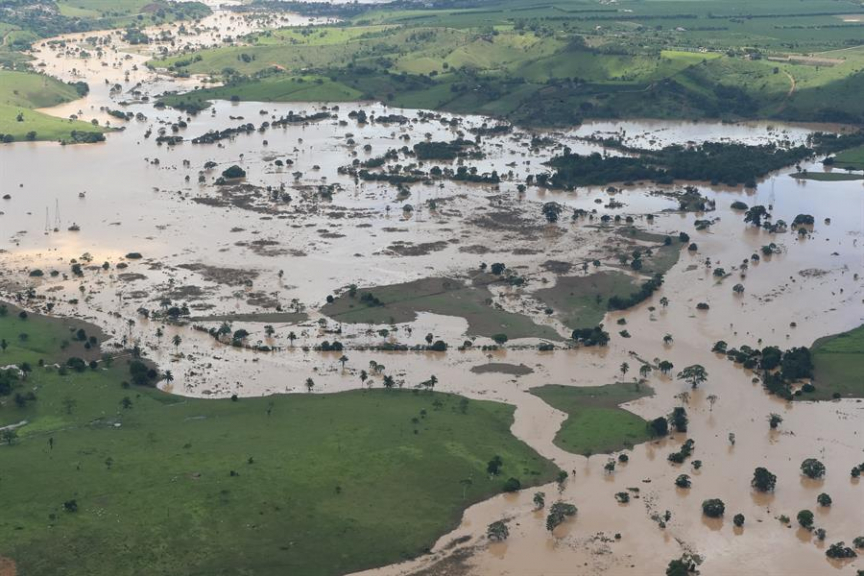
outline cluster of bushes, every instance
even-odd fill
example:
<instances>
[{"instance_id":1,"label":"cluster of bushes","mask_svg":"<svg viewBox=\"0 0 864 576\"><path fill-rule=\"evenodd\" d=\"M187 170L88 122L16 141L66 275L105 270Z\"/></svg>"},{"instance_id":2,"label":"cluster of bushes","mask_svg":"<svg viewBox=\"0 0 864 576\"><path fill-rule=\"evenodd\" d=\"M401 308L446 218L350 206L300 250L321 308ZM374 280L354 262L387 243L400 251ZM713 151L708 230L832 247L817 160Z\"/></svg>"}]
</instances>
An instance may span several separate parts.
<instances>
[{"instance_id":1,"label":"cluster of bushes","mask_svg":"<svg viewBox=\"0 0 864 576\"><path fill-rule=\"evenodd\" d=\"M220 131L212 130L200 136L196 137L190 141L194 144L212 144L225 139L231 139L240 134L249 134L255 131L255 127L251 122L243 125L232 128L227 128Z\"/></svg>"},{"instance_id":2,"label":"cluster of bushes","mask_svg":"<svg viewBox=\"0 0 864 576\"><path fill-rule=\"evenodd\" d=\"M129 361L129 371L131 380L133 384L141 386L155 386L155 384L158 380L159 374L155 369L148 366L140 360L135 360Z\"/></svg>"},{"instance_id":3,"label":"cluster of bushes","mask_svg":"<svg viewBox=\"0 0 864 576\"><path fill-rule=\"evenodd\" d=\"M680 464L684 462L687 458L691 456L695 442L693 439L687 439L678 451L669 454L667 458L669 462Z\"/></svg>"},{"instance_id":4,"label":"cluster of bushes","mask_svg":"<svg viewBox=\"0 0 864 576\"><path fill-rule=\"evenodd\" d=\"M633 148L627 148L628 152L639 155L632 157L603 157L598 152L586 156L572 153L566 148L563 154L547 162L555 171L551 177L542 174L534 177L539 184L555 188L571 188L577 186L601 185L609 182L651 180L666 184L677 179L722 183L732 186L743 184L754 188L756 178L799 161L814 154L814 150L804 146L785 148L773 144L755 145L727 142L706 142L698 146L670 145L659 151Z\"/></svg>"},{"instance_id":5,"label":"cluster of bushes","mask_svg":"<svg viewBox=\"0 0 864 576\"><path fill-rule=\"evenodd\" d=\"M74 144L83 143L95 143L105 141L105 137L102 133L96 132L85 132L74 130L70 134L70 138L62 142L63 144L70 143Z\"/></svg>"},{"instance_id":6,"label":"cluster of bushes","mask_svg":"<svg viewBox=\"0 0 864 576\"><path fill-rule=\"evenodd\" d=\"M656 274L651 278L643 282L638 291L632 293L626 297L622 297L615 295L609 298L607 305L610 310L623 310L629 308L638 304L650 297L663 284L663 274Z\"/></svg>"},{"instance_id":7,"label":"cluster of bushes","mask_svg":"<svg viewBox=\"0 0 864 576\"><path fill-rule=\"evenodd\" d=\"M463 157L468 156L467 149L477 146L474 142L463 139L456 139L449 142L438 141L428 142L418 142L413 146L413 150L416 156L419 160L453 160L459 157Z\"/></svg>"},{"instance_id":8,"label":"cluster of bushes","mask_svg":"<svg viewBox=\"0 0 864 576\"><path fill-rule=\"evenodd\" d=\"M330 342L326 340L319 345L315 347L315 351L330 352L341 352L344 348L343 343L337 341Z\"/></svg>"},{"instance_id":9,"label":"cluster of bushes","mask_svg":"<svg viewBox=\"0 0 864 576\"><path fill-rule=\"evenodd\" d=\"M779 347L770 346L758 349L744 345L739 348L728 348L727 342L719 341L712 347L714 352L724 353L729 360L741 365L747 369L763 371L763 385L769 393L790 400L797 395L814 391L815 387L811 384L806 384L798 391L793 394L791 384L799 379L812 378L814 368L810 351L807 347L797 347L782 351Z\"/></svg>"},{"instance_id":10,"label":"cluster of bushes","mask_svg":"<svg viewBox=\"0 0 864 576\"><path fill-rule=\"evenodd\" d=\"M594 346L605 346L608 342L610 338L608 332L604 331L602 325L599 325L592 328L574 329L571 335L571 338L581 345L589 347Z\"/></svg>"}]
</instances>

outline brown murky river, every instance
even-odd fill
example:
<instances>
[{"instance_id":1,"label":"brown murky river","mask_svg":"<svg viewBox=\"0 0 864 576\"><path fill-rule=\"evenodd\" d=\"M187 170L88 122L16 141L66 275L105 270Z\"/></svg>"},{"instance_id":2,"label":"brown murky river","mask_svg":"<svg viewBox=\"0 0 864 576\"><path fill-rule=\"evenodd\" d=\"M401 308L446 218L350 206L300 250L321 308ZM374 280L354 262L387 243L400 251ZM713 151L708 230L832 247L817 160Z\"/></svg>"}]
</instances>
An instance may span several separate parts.
<instances>
[{"instance_id":1,"label":"brown murky river","mask_svg":"<svg viewBox=\"0 0 864 576\"><path fill-rule=\"evenodd\" d=\"M517 193L517 185L566 145L579 152L602 150L581 137L617 133L636 146L723 139L751 142L802 141L815 127L760 123L742 125L641 121L593 123L549 134L557 144L531 149L532 131L483 138L486 157L471 164L511 176L495 187L454 183L414 186L405 200L387 183L356 183L337 168L427 139L449 140L492 119L464 116L456 127L378 104L341 104L327 120L235 136L218 144L193 145L189 140L210 131L325 110L325 104L220 103L194 117L152 107L156 94L199 87L202 79L174 79L142 66L157 49L213 45L265 25L301 25L307 20L292 15L250 20L219 11L202 22L200 33L142 49L124 46L118 33L87 34L113 38L103 57L80 58L85 36L68 36L64 48L46 42L33 52L45 72L64 80L83 79L91 86L90 96L45 112L123 127L101 144L73 146L22 142L0 148L0 192L12 196L0 205L0 265L6 294L30 287L56 302L54 312L92 320L119 341L139 343L156 362L174 374L173 393L195 396L259 395L301 391L306 377L315 376L316 391L334 392L360 386L359 371L376 360L407 387L436 374L439 390L510 403L517 407L512 433L572 474L559 497L578 506L578 516L549 534L531 502L534 490L499 496L468 509L459 528L441 538L430 556L368 574L408 574L448 560L439 573L504 574L662 574L668 561L688 551L704 556L702 574L853 574L864 562L834 564L824 557L827 544L864 535L864 486L850 480L849 470L864 460L864 403L853 401L787 403L768 396L749 374L709 350L715 343L799 346L864 323L864 187L861 182L796 181L787 169L768 177L753 191L697 186L718 208L706 216L675 212L677 201L653 192L658 186L630 186L613 195L622 208L604 208L611 196L605 188ZM697 254L683 253L652 300L604 319L608 327L625 316L631 339L613 338L607 349L536 351L536 339L517 340L497 352L385 353L357 349L382 338L366 325L343 325L340 336L349 359L343 371L338 356L303 349L321 342L338 324L317 312L328 294L349 285L372 286L467 272L483 262L502 261L531 280L526 288L495 289L494 298L503 308L524 314L566 336L565 327L545 315L530 293L557 280L541 264L547 259L580 262L602 255L607 236L594 228L562 222L552 231L541 221L540 204L551 199L570 207L634 217L638 226L656 233L688 232L700 248ZM573 456L552 444L564 416L527 392L530 387L550 383L589 387L617 381L619 364L633 356L706 366L711 378L686 401L700 471L665 460L684 437L635 446L627 463L605 474L606 455ZM250 332L249 340L281 348L265 354L215 343L205 332L151 322L139 316L138 308L158 309L163 299L188 302L194 317L270 312L274 303L309 314L299 326L271 321L277 334L266 337L263 322L234 322ZM772 206L772 214L789 222L799 213L813 214L817 225L808 239L749 228L729 205L735 200ZM427 332L454 344L466 339L467 322L461 318L423 313L388 336L401 343L421 344ZM292 202L226 195L212 180L232 163L242 166L255 187L285 185ZM656 373L648 381L657 393L626 407L649 420L670 411L688 385ZM518 214L537 223L524 231L479 226L475 217L492 211ZM750 481L755 466L765 466L778 476L777 491L769 497L752 492ZM828 531L825 543L795 526L794 515L803 507L816 511L816 524ZM469 371L490 361L526 365L534 371L521 377ZM797 466L806 457L819 457L829 470L822 482L803 482ZM362 108L371 115L402 114L413 120L407 124L357 123L348 113ZM512 517L507 544L486 544L484 535L489 522ZM182 118L189 124L179 132L187 141L172 148L155 144L157 134ZM739 263L773 240L783 251L750 267L741 281ZM726 502L726 520L710 521L701 515L701 501L716 497ZM95 266L128 262L126 269L88 270L82 280L70 274L71 258ZM121 121L105 113L121 103L143 118ZM737 277L717 282L703 262L708 258ZM400 243L435 245L409 256L392 251ZM640 498L618 505L614 493L639 486ZM677 490L673 479L685 471L694 478L691 490ZM822 509L814 503L818 493L829 492L836 505ZM767 416L775 411L785 418L779 430L769 431ZM694 218L718 218L707 231L694 231ZM651 517L669 510L672 515L664 530ZM316 193L321 184L336 185L331 200ZM747 519L743 529L734 528L730 517L741 511ZM740 280L747 288L742 296L730 290ZM558 486L540 487L554 501ZM781 513L793 518L791 527L778 522ZM667 309L656 304L661 295L671 300ZM28 276L36 268L47 272L41 279ZM706 313L695 308L703 300L712 306ZM298 335L292 347L286 337L290 330ZM468 543L447 546L464 535Z\"/></svg>"}]
</instances>

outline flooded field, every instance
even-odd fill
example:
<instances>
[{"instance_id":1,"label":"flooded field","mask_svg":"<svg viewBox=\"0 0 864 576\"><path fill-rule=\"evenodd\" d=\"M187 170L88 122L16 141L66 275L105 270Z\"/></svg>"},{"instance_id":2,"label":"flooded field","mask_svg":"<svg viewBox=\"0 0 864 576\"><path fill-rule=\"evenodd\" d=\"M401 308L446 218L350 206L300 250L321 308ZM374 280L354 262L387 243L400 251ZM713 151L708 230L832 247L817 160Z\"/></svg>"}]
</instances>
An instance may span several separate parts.
<instances>
[{"instance_id":1,"label":"flooded field","mask_svg":"<svg viewBox=\"0 0 864 576\"><path fill-rule=\"evenodd\" d=\"M541 487L550 503L559 497L578 506L578 516L549 534L532 502L533 490L499 496L468 509L459 528L441 538L430 555L368 574L533 574L661 574L670 560L688 551L703 556L702 574L853 574L862 561L833 564L825 558L826 544L864 535L863 488L847 471L864 459L864 404L857 401L786 402L766 394L750 373L710 350L716 341L753 345L801 346L864 323L864 188L861 181L825 182L794 179L793 168L769 175L753 191L691 183L717 209L703 214L678 211L680 186L637 184L555 191L519 186L562 149L617 154L585 139L615 135L631 146L650 147L695 141L802 142L817 127L761 123L743 125L644 121L586 123L577 129L545 133L516 130L481 137L483 157L463 163L502 176L499 184L474 184L445 179L400 186L358 179L341 169L423 141L470 138L496 120L393 108L370 103L332 105L219 102L196 116L152 105L163 92L193 90L202 80L172 78L144 66L152 54L184 45L210 45L259 27L305 24L301 17L247 18L219 12L202 22L202 33L142 48L124 46L116 32L101 58L80 59L85 34L42 44L34 54L45 72L65 80L86 79L92 90L83 100L43 111L119 127L102 144L69 146L46 143L17 143L1 148L0 280L7 299L32 291L26 307L90 320L123 345L139 344L153 361L174 375L166 387L178 395L218 397L305 392L307 378L314 378L314 392L336 392L368 385L381 387L384 371L361 380L370 363L383 364L398 386L413 387L435 375L439 390L516 405L512 433L571 474L566 483ZM540 385L597 386L624 379L620 363L638 361L704 365L709 380L697 390L656 370L645 381L655 392L625 407L648 421L684 404L701 469L668 463L666 456L680 447L684 434L635 446L612 473L603 469L610 455L578 456L552 443L565 416L527 391ZM699 250L677 250L661 289L645 302L624 311L606 313L603 323L614 336L603 349L572 348L561 314L551 314L536 293L590 270L638 276L615 260L619 251L659 246L658 239L685 231ZM329 300L351 290L408 283L404 318L352 319L321 313ZM745 224L733 201L769 206L776 219L812 214L813 232L772 234ZM411 305L431 279L445 278L464 287L449 301ZM526 280L520 286L485 281L479 266L500 262ZM750 489L751 469L764 465L778 476L778 489L767 497ZM811 507L829 535L825 543L794 523L796 512ZM807 457L818 457L830 471L823 481L802 480L797 466ZM486 543L486 525L511 517L507 544ZM250 123L255 128L212 143L192 144L193 138ZM382 351L384 345L426 346L427 336L448 343L448 351ZM699 505L710 497L726 502L726 520L705 519ZM247 333L235 347L208 334L226 323ZM546 223L540 208L552 200L568 209L558 224ZM179 323L147 318L172 306L189 308ZM741 263L773 241L780 251L742 269ZM234 164L245 170L245 179L218 184L219 175ZM674 479L683 472L692 475L692 489L675 488ZM770 430L766 418L774 411L785 419L780 429ZM816 507L818 493L829 492L837 506ZM623 232L629 216L643 235L635 239ZM498 331L512 334L504 347L490 348ZM638 487L627 505L616 501L615 493ZM595 213L595 220L569 219L576 208ZM184 137L177 145L157 144L160 135ZM315 349L336 339L344 346L336 352ZM693 228L697 218L715 221L704 231ZM123 121L107 113L118 108L134 117ZM723 280L711 273L718 265L732 274ZM747 518L741 529L730 518L740 512ZM537 351L541 341L554 344L551 351ZM373 121L393 114L406 120ZM801 167L822 172L821 163Z\"/></svg>"}]
</instances>

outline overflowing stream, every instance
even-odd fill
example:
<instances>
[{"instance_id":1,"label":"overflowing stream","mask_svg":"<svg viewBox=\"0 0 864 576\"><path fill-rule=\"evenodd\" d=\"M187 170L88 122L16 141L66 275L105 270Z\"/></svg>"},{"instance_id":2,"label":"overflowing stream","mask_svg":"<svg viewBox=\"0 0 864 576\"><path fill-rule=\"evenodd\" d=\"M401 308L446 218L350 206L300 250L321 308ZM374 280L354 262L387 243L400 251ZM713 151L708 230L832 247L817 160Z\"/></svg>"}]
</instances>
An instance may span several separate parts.
<instances>
[{"instance_id":1,"label":"overflowing stream","mask_svg":"<svg viewBox=\"0 0 864 576\"><path fill-rule=\"evenodd\" d=\"M160 367L173 372L172 393L200 397L302 392L305 379L314 375L317 393L361 387L359 371L377 360L406 387L436 375L439 390L516 405L513 434L572 474L561 489L554 484L536 489L576 505L579 515L550 534L532 502L533 489L499 496L468 508L459 527L441 538L430 555L368 574L451 573L492 574L658 574L685 550L705 557L702 574L854 574L864 563L832 563L823 554L828 544L864 535L864 487L849 478L849 469L864 461L864 403L853 400L789 403L767 395L748 372L709 350L718 339L737 345L809 346L816 339L864 324L864 186L861 181L821 182L791 178L792 168L772 174L751 191L693 183L717 208L706 215L677 212L678 202L657 185L585 188L570 193L516 188L566 145L578 152L605 151L584 137L614 134L639 147L708 140L802 142L815 127L764 123L736 124L635 121L587 123L576 129L546 133L519 130L482 139L485 158L471 162L482 172L513 173L496 186L440 182L414 185L407 200L389 183L356 182L338 168L425 140L449 140L494 120L432 113L371 104L219 102L196 116L152 106L160 93L200 88L203 78L174 78L143 66L160 49L215 45L264 25L304 25L308 19L283 15L257 20L217 10L194 35L180 35L178 25L167 26L175 41L126 47L117 31L72 35L41 43L33 52L42 71L65 81L86 80L92 89L87 97L42 112L120 127L101 144L68 146L22 142L0 147L0 208L0 280L7 295L29 288L54 302L53 313L91 320L118 342L139 344ZM563 221L551 228L542 221L539 205L550 200L603 214L633 216L639 228L664 235L685 230L700 249L683 253L655 297L627 311L606 314L606 327L625 317L630 339L613 336L608 348L537 351L537 338L519 339L494 352L477 348L432 352L382 352L365 349L383 338L366 324L339 324L317 312L329 295L350 285L379 286L438 276L461 276L485 262L501 261L531 280L528 288L494 288L494 302L566 337L568 331L529 296L534 288L554 285L557 276L541 266L547 260L582 262L608 254L609 235L600 229ZM619 364L635 358L704 365L711 377L685 400L700 470L670 464L665 457L686 439L681 434L636 446L612 474L603 471L609 455L575 456L552 443L565 416L526 391L542 384L593 386L620 381ZM196 325L217 328L228 315L274 353L228 346L193 328L146 320L139 308L158 309L165 300L188 303ZM420 312L414 321L391 327L388 340L421 345L427 333L456 345L467 338L464 318ZM768 205L777 219L811 213L816 223L811 235L774 234L746 225L731 202ZM690 386L656 371L647 382L656 392L625 407L648 420L670 412ZM191 139L211 131L323 111L329 119L244 134L212 144L191 144ZM235 163L246 170L249 189L228 193L213 180ZM766 496L750 489L752 469L763 465L778 476L777 492ZM829 471L823 481L803 480L797 467L808 456L821 459ZM796 512L812 508L827 541L793 525ZM505 544L486 544L486 525L510 517L510 537ZM494 212L518 215L523 223L506 230L483 225L480 216ZM470 368L492 362L528 366L529 374L471 373ZM720 497L726 504L726 520L711 520L701 515L701 501ZM781 252L750 266L743 281L739 264L771 241ZM409 123L359 123L348 113L362 109L370 116L405 115ZM309 349L337 333L349 360ZM182 120L182 145L156 145L157 134ZM102 57L79 57L92 36L112 38ZM717 281L705 259L733 271L733 278ZM614 494L638 486L640 498L619 505ZM693 488L681 491L672 482L681 472L693 476ZM142 115L124 122L106 113L109 108ZM69 272L72 258L88 265L82 279ZM766 418L773 411L785 418L779 430L770 430ZM694 218L717 219L706 231L694 231ZM816 507L819 492L830 493L834 507ZM260 193L283 186L290 202ZM672 516L663 529L652 516L668 511ZM748 519L740 530L730 520L738 511ZM532 147L532 138L545 136L555 144ZM290 321L274 313L277 307L298 314ZM747 287L741 296L730 289L739 280ZM794 519L790 527L776 520L782 513ZM710 302L710 311L696 310L698 302ZM611 197L623 207L607 207Z\"/></svg>"}]
</instances>

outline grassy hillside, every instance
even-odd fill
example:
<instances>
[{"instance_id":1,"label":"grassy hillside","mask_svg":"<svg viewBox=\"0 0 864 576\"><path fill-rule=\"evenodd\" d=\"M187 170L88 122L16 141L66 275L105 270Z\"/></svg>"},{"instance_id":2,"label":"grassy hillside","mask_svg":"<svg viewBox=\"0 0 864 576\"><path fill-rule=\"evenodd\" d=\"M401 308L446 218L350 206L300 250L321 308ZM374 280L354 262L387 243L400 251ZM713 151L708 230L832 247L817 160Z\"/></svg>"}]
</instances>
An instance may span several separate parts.
<instances>
[{"instance_id":1,"label":"grassy hillside","mask_svg":"<svg viewBox=\"0 0 864 576\"><path fill-rule=\"evenodd\" d=\"M85 350L74 332L82 325L33 316L23 321L12 311L0 319L0 336L9 346L1 355L4 365L27 363L33 368L26 380L10 380L15 389L0 398L0 428L25 422L0 447L0 481L3 487L4 514L0 516L0 555L16 561L19 573L31 576L112 574L118 576L146 574L269 575L285 574L336 575L417 555L458 522L464 507L501 491L504 481L512 475L527 486L551 480L558 470L510 434L513 407L435 393L382 389L326 395L310 394L231 400L203 400L184 398L129 384L128 355L79 372L46 367L71 357L99 358L94 349ZM504 462L500 476L488 476L485 464L497 454Z\"/></svg>"},{"instance_id":2,"label":"grassy hillside","mask_svg":"<svg viewBox=\"0 0 864 576\"><path fill-rule=\"evenodd\" d=\"M648 440L650 436L646 420L618 407L620 405L654 393L650 387L630 382L618 383L596 387L581 387L550 385L530 389L531 393L539 397L551 406L569 415L554 439L557 446L569 452L586 455L614 452Z\"/></svg>"},{"instance_id":3,"label":"grassy hillside","mask_svg":"<svg viewBox=\"0 0 864 576\"><path fill-rule=\"evenodd\" d=\"M0 70L0 104L32 108L48 107L78 99L80 96L74 87L46 75L4 70Z\"/></svg>"},{"instance_id":4,"label":"grassy hillside","mask_svg":"<svg viewBox=\"0 0 864 576\"><path fill-rule=\"evenodd\" d=\"M847 332L818 340L811 349L813 355L815 392L806 396L809 400L829 399L838 395L845 398L849 397L864 398L864 326Z\"/></svg>"},{"instance_id":5,"label":"grassy hillside","mask_svg":"<svg viewBox=\"0 0 864 576\"><path fill-rule=\"evenodd\" d=\"M247 46L224 47L155 61L151 64L181 73L207 73L227 82L228 86L195 94L197 101L213 98L311 100L307 91L274 92L273 86L310 73L328 80L314 95L336 102L353 93L403 106L492 114L528 125L569 125L587 118L636 117L677 118L764 118L864 122L864 100L858 97L864 87L864 50L861 46L864 24L848 16L864 13L858 5L819 0L802 2L793 9L779 0L752 2L702 0L619 2L613 7L577 0L552 5L520 0L441 2L422 9L405 10L406 4L328 7L258 0L237 10L278 9L343 16L346 25L275 31L249 36Z\"/></svg>"},{"instance_id":6,"label":"grassy hillside","mask_svg":"<svg viewBox=\"0 0 864 576\"><path fill-rule=\"evenodd\" d=\"M27 72L0 70L0 133L5 141L38 140L71 141L73 131L84 133L101 134L104 130L89 123L59 118L38 112L32 109L52 106L77 99L80 95L76 88L45 75Z\"/></svg>"},{"instance_id":7,"label":"grassy hillside","mask_svg":"<svg viewBox=\"0 0 864 576\"><path fill-rule=\"evenodd\" d=\"M71 142L76 141L72 132L90 134L102 134L102 129L87 122L68 120L41 113L28 108L0 104L0 135L5 137L3 141L7 143L13 141L54 141ZM22 120L18 120L19 116Z\"/></svg>"}]
</instances>

